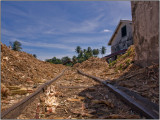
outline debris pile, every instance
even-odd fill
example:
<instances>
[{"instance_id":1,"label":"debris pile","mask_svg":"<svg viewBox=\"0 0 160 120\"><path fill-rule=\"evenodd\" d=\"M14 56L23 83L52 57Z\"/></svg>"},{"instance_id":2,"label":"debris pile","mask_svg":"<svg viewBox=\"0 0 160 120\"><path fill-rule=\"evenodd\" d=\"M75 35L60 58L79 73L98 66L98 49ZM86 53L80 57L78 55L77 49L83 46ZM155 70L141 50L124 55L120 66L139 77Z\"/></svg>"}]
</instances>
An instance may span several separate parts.
<instances>
[{"instance_id":1,"label":"debris pile","mask_svg":"<svg viewBox=\"0 0 160 120\"><path fill-rule=\"evenodd\" d=\"M108 118L109 119L114 118L121 119L125 118L130 119L143 118L137 113L131 110L131 108L121 101L105 86L97 82L92 79L82 75L78 74L76 70L74 69L69 69L69 70L65 72L64 76L60 77L57 81L52 84L50 88L46 91L45 90L45 94L40 95L40 100L38 100L38 99L26 107L26 111L25 109L22 114L17 118L20 119L31 119L35 118L40 119L104 119Z\"/></svg>"},{"instance_id":2,"label":"debris pile","mask_svg":"<svg viewBox=\"0 0 160 120\"><path fill-rule=\"evenodd\" d=\"M85 61L80 64L80 63L75 64L74 67L76 67L80 69L93 69L91 68L97 69L104 68L108 67L108 63L101 59L96 57L90 57L89 59Z\"/></svg>"},{"instance_id":3,"label":"debris pile","mask_svg":"<svg viewBox=\"0 0 160 120\"><path fill-rule=\"evenodd\" d=\"M24 82L30 83L43 82L47 80L52 79L55 75L56 74L60 72L65 67L62 65L58 65L52 64L45 62L41 61L37 59L31 55L27 53L23 52L14 51L9 49L6 45L1 44L1 82L6 84L7 85L15 85L24 84Z\"/></svg>"},{"instance_id":4,"label":"debris pile","mask_svg":"<svg viewBox=\"0 0 160 120\"><path fill-rule=\"evenodd\" d=\"M159 65L157 64L156 64L149 66L149 67L137 69L130 71L123 75L118 78L112 80L112 83L115 84L115 83L121 86L126 87L135 92L146 98L150 99L153 103L155 103L159 104Z\"/></svg>"},{"instance_id":5,"label":"debris pile","mask_svg":"<svg viewBox=\"0 0 160 120\"><path fill-rule=\"evenodd\" d=\"M10 49L5 45L1 43L1 82L2 82L1 86L2 100L4 100L6 100L4 102L8 100L9 101L20 99L20 95L22 97L24 95L28 95L38 88L39 85L42 84L48 80L50 80L57 76L64 68L65 70L65 66L58 64L52 64L47 62L41 61L37 59L30 54L24 52L14 51ZM6 106L7 105L3 104L3 101L2 102L2 108ZM7 104L8 107L12 104L8 105ZM17 96L18 98L15 97Z\"/></svg>"},{"instance_id":6,"label":"debris pile","mask_svg":"<svg viewBox=\"0 0 160 120\"><path fill-rule=\"evenodd\" d=\"M111 80L111 84L117 84L121 86L129 88L129 89L138 93L142 96L147 98L151 100L153 102L159 104L159 66L158 64L154 64L150 66L145 68L141 68L141 67L134 64L135 49L133 44L128 49L125 54L121 55L119 55L115 61L113 61L107 65L107 63L99 59L97 59L92 63L90 60L91 64L86 61L78 65L78 66L79 67L75 66L80 69L86 73L90 74L105 80ZM96 60L96 63L102 62L101 65L103 65L98 67L96 66L95 68L94 63ZM87 67L89 63L90 67Z\"/></svg>"}]
</instances>

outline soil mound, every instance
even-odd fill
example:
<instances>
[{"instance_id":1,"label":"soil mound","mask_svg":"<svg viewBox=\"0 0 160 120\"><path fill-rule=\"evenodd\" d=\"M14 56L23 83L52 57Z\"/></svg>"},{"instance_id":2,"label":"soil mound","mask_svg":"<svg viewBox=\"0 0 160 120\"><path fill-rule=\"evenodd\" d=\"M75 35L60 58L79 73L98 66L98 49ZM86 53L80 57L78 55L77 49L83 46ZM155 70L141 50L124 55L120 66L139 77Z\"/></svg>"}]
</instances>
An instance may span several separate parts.
<instances>
[{"instance_id":1,"label":"soil mound","mask_svg":"<svg viewBox=\"0 0 160 120\"><path fill-rule=\"evenodd\" d=\"M108 63L103 60L99 58L93 57L92 57L87 60L81 63L78 63L73 66L81 69L92 69L92 68L96 69L108 67Z\"/></svg>"},{"instance_id":2,"label":"soil mound","mask_svg":"<svg viewBox=\"0 0 160 120\"><path fill-rule=\"evenodd\" d=\"M43 81L52 79L54 76L55 78L55 74L58 74L61 70L65 68L63 65L59 65L47 63L48 62L41 61L37 59L31 55L27 53L23 52L14 51L8 48L6 45L2 44L1 45L1 82L5 84L6 85L17 85L25 83L23 82L34 83L41 82Z\"/></svg>"}]
</instances>

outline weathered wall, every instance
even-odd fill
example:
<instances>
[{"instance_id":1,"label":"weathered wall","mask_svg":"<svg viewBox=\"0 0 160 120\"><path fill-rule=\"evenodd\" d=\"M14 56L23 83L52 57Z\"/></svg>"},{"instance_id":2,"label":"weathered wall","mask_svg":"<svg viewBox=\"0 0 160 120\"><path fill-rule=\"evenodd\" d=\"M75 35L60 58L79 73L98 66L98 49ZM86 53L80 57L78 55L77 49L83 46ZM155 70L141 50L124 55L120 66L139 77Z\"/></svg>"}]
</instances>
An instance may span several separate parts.
<instances>
[{"instance_id":1,"label":"weathered wall","mask_svg":"<svg viewBox=\"0 0 160 120\"><path fill-rule=\"evenodd\" d=\"M120 50L127 49L132 43L132 27L130 23L121 23L120 27L119 27L118 31L115 36L112 42L111 47L111 53L112 53L116 52ZM127 29L127 35L123 37L121 35L121 28L124 26L126 25ZM115 49L117 48L117 45L119 49Z\"/></svg>"},{"instance_id":2,"label":"weathered wall","mask_svg":"<svg viewBox=\"0 0 160 120\"><path fill-rule=\"evenodd\" d=\"M159 63L159 2L157 1L133 1L131 2L132 12L133 38L136 52L135 61L138 64L144 67L151 65L153 63Z\"/></svg>"}]
</instances>

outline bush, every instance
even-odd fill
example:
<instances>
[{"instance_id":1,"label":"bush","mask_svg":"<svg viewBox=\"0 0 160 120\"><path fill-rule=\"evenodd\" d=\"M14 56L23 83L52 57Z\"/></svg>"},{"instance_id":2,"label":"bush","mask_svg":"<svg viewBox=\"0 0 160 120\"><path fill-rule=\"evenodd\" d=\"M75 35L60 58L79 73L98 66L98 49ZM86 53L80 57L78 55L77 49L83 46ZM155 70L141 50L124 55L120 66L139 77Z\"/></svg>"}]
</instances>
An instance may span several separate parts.
<instances>
[{"instance_id":1,"label":"bush","mask_svg":"<svg viewBox=\"0 0 160 120\"><path fill-rule=\"evenodd\" d=\"M22 47L21 48L21 43L18 41L14 41L12 44L11 42L12 50L18 51L21 51Z\"/></svg>"}]
</instances>

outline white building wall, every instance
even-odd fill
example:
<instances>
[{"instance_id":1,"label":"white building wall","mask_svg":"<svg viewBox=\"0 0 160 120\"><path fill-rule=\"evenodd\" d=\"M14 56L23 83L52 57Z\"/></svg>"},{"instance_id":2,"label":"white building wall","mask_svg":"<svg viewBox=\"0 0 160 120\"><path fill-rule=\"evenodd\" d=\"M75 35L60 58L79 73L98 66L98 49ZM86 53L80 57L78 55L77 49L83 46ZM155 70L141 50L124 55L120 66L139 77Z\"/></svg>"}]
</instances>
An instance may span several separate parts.
<instances>
[{"instance_id":1,"label":"white building wall","mask_svg":"<svg viewBox=\"0 0 160 120\"><path fill-rule=\"evenodd\" d=\"M115 36L112 42L111 47L111 53L113 53L120 50L127 49L133 42L132 35L132 25L131 24L127 22L128 23L122 23L119 28L118 31ZM127 35L123 37L122 36L121 32L121 28L125 26L126 24ZM132 40L128 40L127 42L127 39L132 39ZM115 48L116 46L116 50Z\"/></svg>"}]
</instances>

